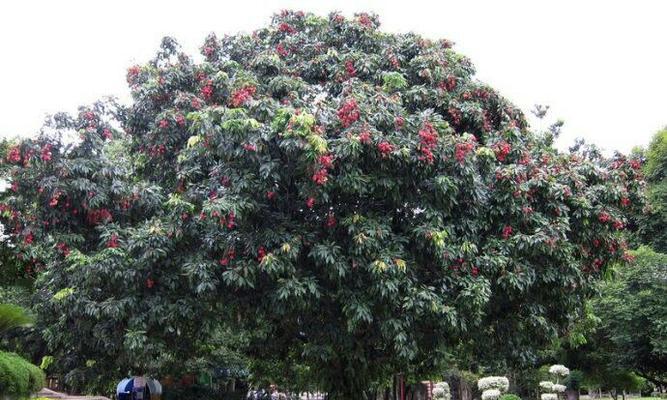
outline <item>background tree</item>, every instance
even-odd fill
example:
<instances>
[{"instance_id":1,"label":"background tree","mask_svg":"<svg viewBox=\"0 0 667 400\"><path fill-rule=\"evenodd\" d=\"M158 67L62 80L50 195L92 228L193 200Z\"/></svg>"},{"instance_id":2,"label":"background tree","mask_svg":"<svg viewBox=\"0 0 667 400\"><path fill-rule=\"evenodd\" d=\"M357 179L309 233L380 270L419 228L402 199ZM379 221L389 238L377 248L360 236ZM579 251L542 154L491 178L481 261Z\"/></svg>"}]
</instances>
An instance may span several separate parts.
<instances>
[{"instance_id":1,"label":"background tree","mask_svg":"<svg viewBox=\"0 0 667 400\"><path fill-rule=\"evenodd\" d=\"M667 231L665 228L667 225L667 128L664 128L655 134L648 148L644 153L646 161L643 169L646 175L646 179L648 186L648 193L651 209L640 221L642 241L650 245L657 251L663 253L667 253Z\"/></svg>"},{"instance_id":2,"label":"background tree","mask_svg":"<svg viewBox=\"0 0 667 400\"><path fill-rule=\"evenodd\" d=\"M113 382L124 371L166 373L199 353L221 322L252 333L246 349L249 356L298 361L332 399L358 399L396 372L426 373L457 348L482 359L488 348L501 349L508 365L532 361L534 352L569 324L601 273L624 256L625 214L643 208L639 163L617 154L614 158L557 152L549 138L529 132L523 114L494 90L474 79L474 67L445 40L431 41L412 34L396 35L379 32L376 16L360 13L350 20L335 12L327 18L286 10L252 35L209 36L201 50L206 60L196 63L167 37L154 61L127 71L134 102L126 110L100 103L73 116L57 115L43 135L6 149L11 190L2 196L3 217L16 244L14 254L38 270L36 304L49 343L63 369L72 369L69 382Z\"/></svg>"},{"instance_id":3,"label":"background tree","mask_svg":"<svg viewBox=\"0 0 667 400\"><path fill-rule=\"evenodd\" d=\"M605 339L609 340L613 346L614 354L610 359L611 364L629 371L633 371L657 385L667 386L667 290L667 256L644 247L635 252L636 260L630 265L619 268L617 279L603 285L602 296L593 302L595 312L602 321L601 329Z\"/></svg>"}]
</instances>

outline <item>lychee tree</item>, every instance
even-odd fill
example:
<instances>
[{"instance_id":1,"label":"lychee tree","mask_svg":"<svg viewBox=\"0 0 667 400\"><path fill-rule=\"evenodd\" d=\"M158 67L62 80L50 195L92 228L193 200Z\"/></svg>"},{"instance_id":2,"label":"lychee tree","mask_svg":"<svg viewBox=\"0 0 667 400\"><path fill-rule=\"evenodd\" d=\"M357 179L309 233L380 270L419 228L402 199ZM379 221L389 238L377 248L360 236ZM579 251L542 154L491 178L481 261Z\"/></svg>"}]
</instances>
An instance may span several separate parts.
<instances>
[{"instance_id":1,"label":"lychee tree","mask_svg":"<svg viewBox=\"0 0 667 400\"><path fill-rule=\"evenodd\" d=\"M99 104L72 117L59 114L39 137L4 147L5 170L12 186L2 197L2 217L15 244L13 252L37 272L37 308L46 325L45 338L83 381L93 375L107 380L124 368L161 373L201 354L208 336L221 321L253 333L248 352L269 359L300 361L332 399L351 399L395 372L427 370L452 346L474 341L472 348L516 348L516 360L566 326L606 266L623 258L625 212L642 208L640 162L617 155L609 159L560 152L551 146L551 137L530 132L522 113L493 89L474 79L474 66L445 40L432 41L413 34L389 34L379 31L376 15L359 14L350 19L334 13L327 18L299 12L282 12L267 26L248 35L209 36L202 47L202 62L183 54L174 40L166 38L155 60L130 68L127 76L134 100L127 108Z\"/></svg>"}]
</instances>

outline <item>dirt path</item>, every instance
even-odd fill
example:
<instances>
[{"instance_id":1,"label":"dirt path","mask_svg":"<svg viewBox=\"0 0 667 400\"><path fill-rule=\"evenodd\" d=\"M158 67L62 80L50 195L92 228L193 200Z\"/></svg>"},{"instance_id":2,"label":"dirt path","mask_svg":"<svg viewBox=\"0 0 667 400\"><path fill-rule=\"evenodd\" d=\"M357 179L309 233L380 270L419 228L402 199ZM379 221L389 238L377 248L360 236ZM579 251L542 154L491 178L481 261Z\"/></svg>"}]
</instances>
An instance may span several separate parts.
<instances>
[{"instance_id":1,"label":"dirt path","mask_svg":"<svg viewBox=\"0 0 667 400\"><path fill-rule=\"evenodd\" d=\"M43 397L51 399L76 400L109 400L108 398L101 396L72 396L62 393L57 392L47 389L43 389L37 393L37 397Z\"/></svg>"}]
</instances>

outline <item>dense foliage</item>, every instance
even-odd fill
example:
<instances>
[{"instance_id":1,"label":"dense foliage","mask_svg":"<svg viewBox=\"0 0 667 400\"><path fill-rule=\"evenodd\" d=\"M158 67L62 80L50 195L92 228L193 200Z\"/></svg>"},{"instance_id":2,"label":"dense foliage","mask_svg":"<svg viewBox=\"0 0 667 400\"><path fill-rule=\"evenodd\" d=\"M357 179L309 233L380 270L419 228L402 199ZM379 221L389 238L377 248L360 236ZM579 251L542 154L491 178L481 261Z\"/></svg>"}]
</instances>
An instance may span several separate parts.
<instances>
[{"instance_id":1,"label":"dense foliage","mask_svg":"<svg viewBox=\"0 0 667 400\"><path fill-rule=\"evenodd\" d=\"M45 377L43 371L19 356L13 353L0 352L0 395L20 398L26 397L42 389L45 383Z\"/></svg>"},{"instance_id":2,"label":"dense foliage","mask_svg":"<svg viewBox=\"0 0 667 400\"><path fill-rule=\"evenodd\" d=\"M12 188L2 195L2 218L14 243L13 254L37 280L36 309L46 329L44 336L70 382L111 381L128 370L167 373L211 351L205 341L224 324L253 333L245 351L253 357L303 362L312 379L335 398L358 398L359 392L399 371L427 371L449 352L457 350L518 365L533 360L533 351L566 327L606 267L624 257L625 214L642 208L640 162L618 155L611 159L560 153L551 146L551 137L531 133L521 112L491 88L474 79L474 67L445 40L431 41L412 34L382 34L375 16L362 13L349 20L336 13L326 18L298 12L277 14L270 26L249 34L207 38L202 49L204 60L199 63L181 52L173 40L167 38L154 61L128 69L128 78L134 101L128 108L102 103L81 110L77 116L57 115L40 137L5 147L3 157Z\"/></svg>"},{"instance_id":3,"label":"dense foliage","mask_svg":"<svg viewBox=\"0 0 667 400\"><path fill-rule=\"evenodd\" d=\"M641 221L641 224L644 242L650 245L657 251L663 253L667 253L667 231L664 226L667 226L667 128L665 128L655 134L648 148L645 152L646 161L644 168L648 185L648 192L650 203L650 210Z\"/></svg>"},{"instance_id":4,"label":"dense foliage","mask_svg":"<svg viewBox=\"0 0 667 400\"><path fill-rule=\"evenodd\" d=\"M608 366L627 371L633 371L657 384L667 385L667 255L658 253L646 248L640 248L636 253L636 261L630 266L619 269L617 279L604 284L602 296L594 301L595 314L601 319L600 333L609 341L607 351L609 355Z\"/></svg>"},{"instance_id":5,"label":"dense foliage","mask_svg":"<svg viewBox=\"0 0 667 400\"><path fill-rule=\"evenodd\" d=\"M44 385L45 377L42 370L16 354L0 351L0 396L5 396L13 398L24 398L40 390ZM5 333L10 330L28 325L32 322L31 316L21 307L9 304L0 304L0 333Z\"/></svg>"}]
</instances>

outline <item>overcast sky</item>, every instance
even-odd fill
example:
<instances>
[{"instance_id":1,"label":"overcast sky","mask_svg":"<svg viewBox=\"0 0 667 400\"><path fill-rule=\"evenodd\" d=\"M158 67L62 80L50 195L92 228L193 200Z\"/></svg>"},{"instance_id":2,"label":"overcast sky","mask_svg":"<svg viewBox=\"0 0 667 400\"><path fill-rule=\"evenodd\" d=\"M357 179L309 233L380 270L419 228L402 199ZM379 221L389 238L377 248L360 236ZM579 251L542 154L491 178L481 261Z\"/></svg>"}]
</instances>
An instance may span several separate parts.
<instances>
[{"instance_id":1,"label":"overcast sky","mask_svg":"<svg viewBox=\"0 0 667 400\"><path fill-rule=\"evenodd\" d=\"M150 59L165 34L175 37L189 53L194 54L208 32L225 33L248 32L268 24L272 14L284 8L299 9L324 14L337 9L349 16L358 11L374 11L380 15L383 30L390 32L416 32L432 39L447 38L457 43L455 49L471 58L477 67L479 79L490 84L526 111L536 103L551 105L551 119L560 118L567 122L558 146L565 147L579 136L608 150L628 151L634 146L647 144L652 134L667 123L667 1L507 1L418 1L414 0L298 1L196 1L192 0L170 1L113 0L105 1L43 1L21 0L0 2L0 136L30 135L35 133L47 113L70 110L106 95L114 95L127 102L129 94L125 81L126 67Z\"/></svg>"}]
</instances>

